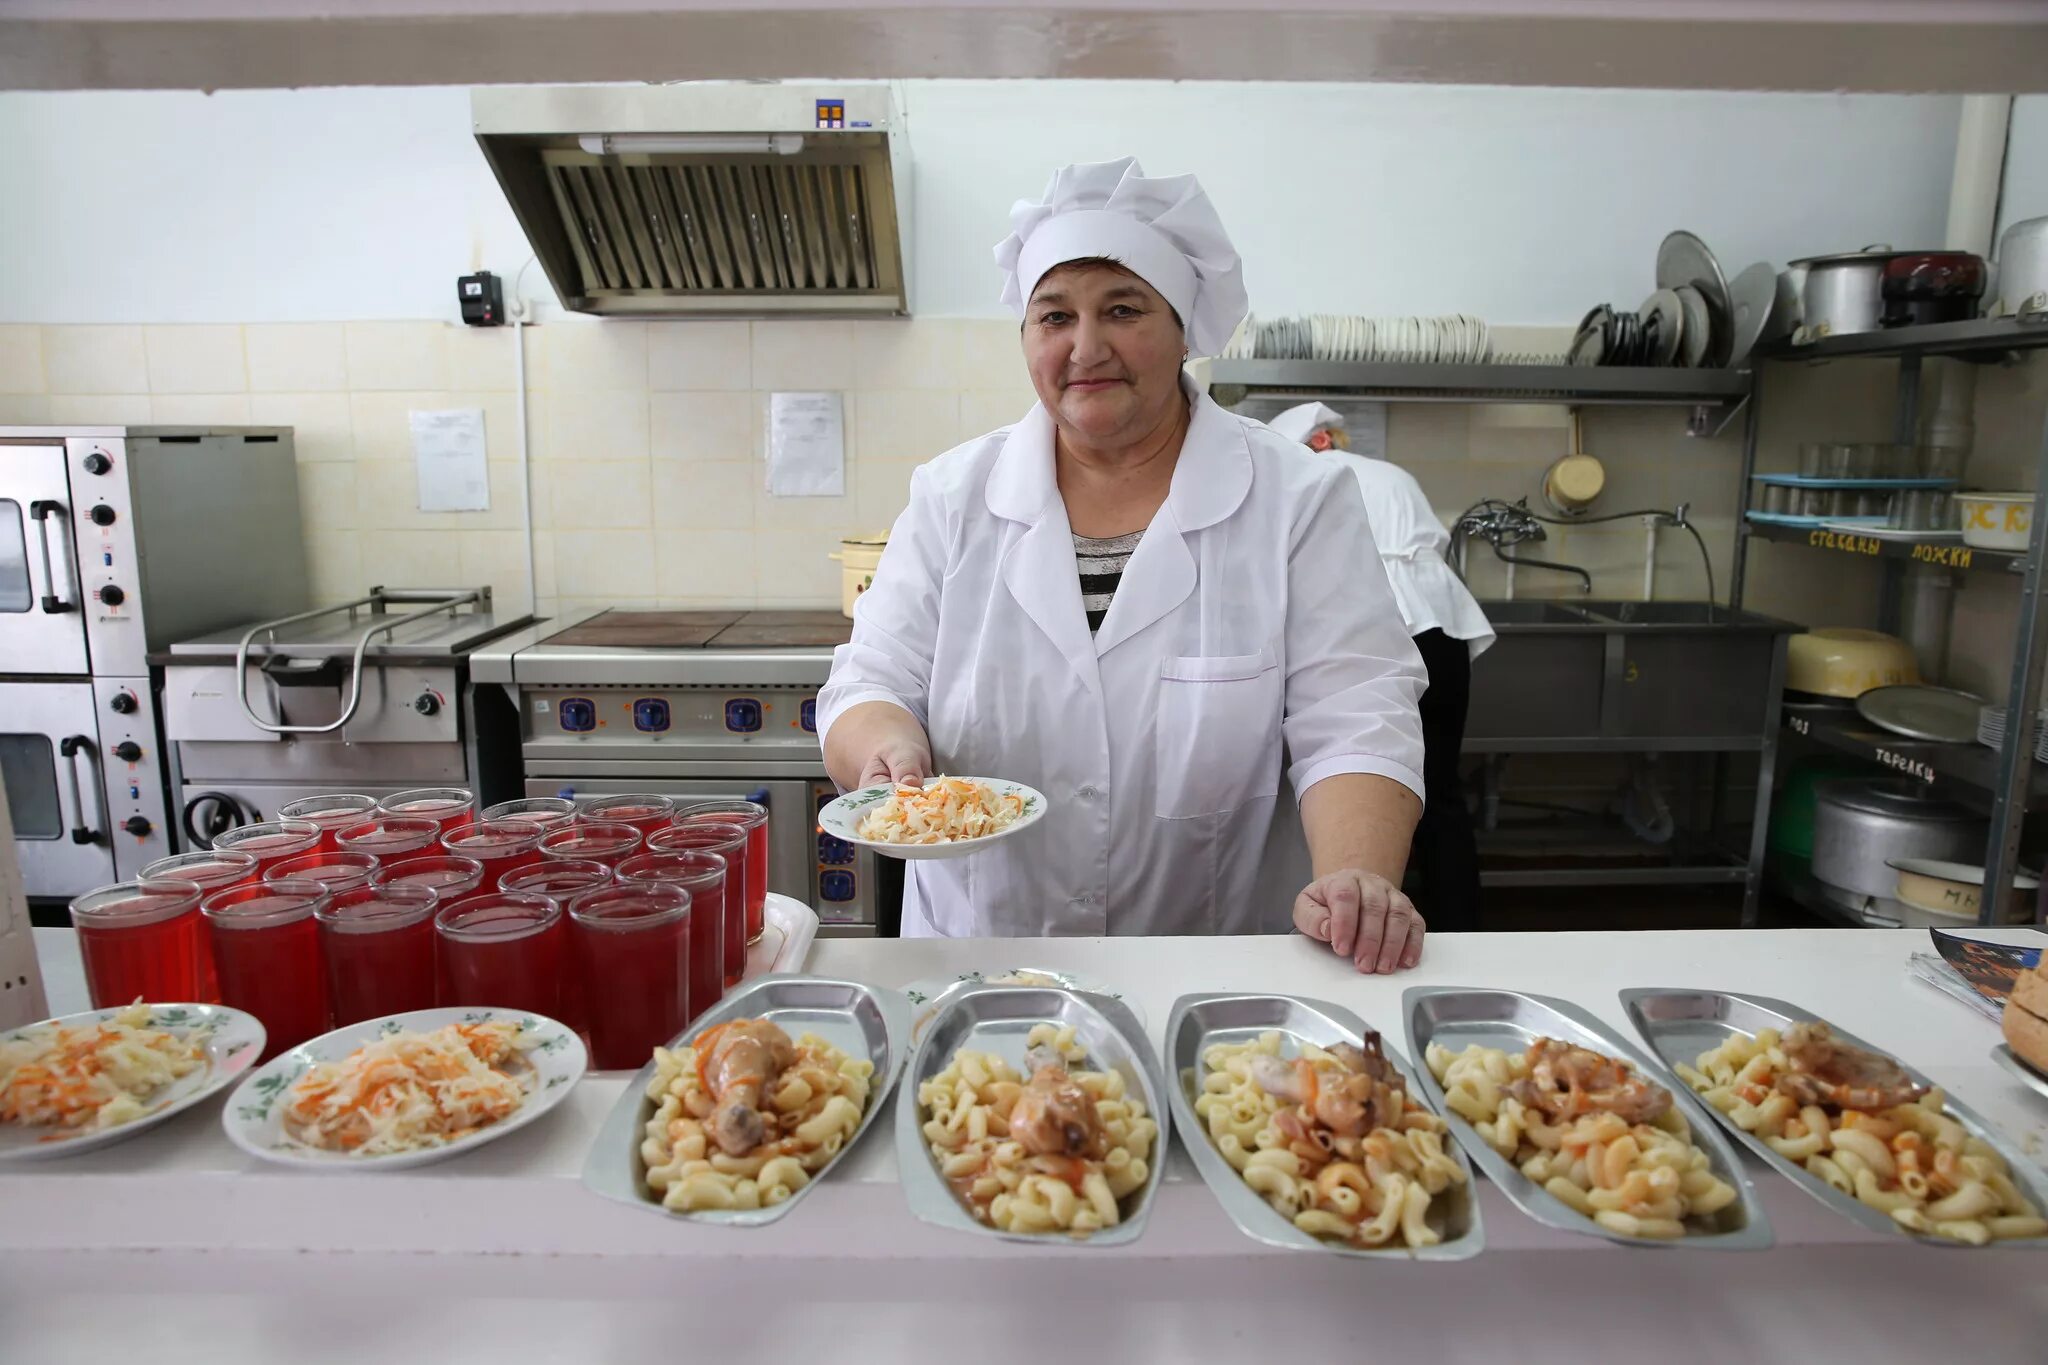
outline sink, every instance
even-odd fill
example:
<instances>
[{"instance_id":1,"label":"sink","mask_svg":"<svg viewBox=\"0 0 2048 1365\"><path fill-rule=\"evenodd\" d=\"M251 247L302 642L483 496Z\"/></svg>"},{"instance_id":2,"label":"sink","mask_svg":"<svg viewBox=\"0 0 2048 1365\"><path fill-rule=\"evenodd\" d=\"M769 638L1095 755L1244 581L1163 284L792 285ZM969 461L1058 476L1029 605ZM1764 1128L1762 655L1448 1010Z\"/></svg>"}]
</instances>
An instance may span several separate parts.
<instances>
[{"instance_id":1,"label":"sink","mask_svg":"<svg viewBox=\"0 0 2048 1365\"><path fill-rule=\"evenodd\" d=\"M1731 612L1728 608L1712 603L1692 601L1592 601L1584 604L1583 609L1591 617L1631 625L1670 625L1722 626L1739 622L1743 614Z\"/></svg>"},{"instance_id":2,"label":"sink","mask_svg":"<svg viewBox=\"0 0 2048 1365\"><path fill-rule=\"evenodd\" d=\"M1497 600L1481 602L1481 607L1489 621L1496 626L1569 625L1583 628L1595 625L1594 619L1575 607L1546 600Z\"/></svg>"}]
</instances>

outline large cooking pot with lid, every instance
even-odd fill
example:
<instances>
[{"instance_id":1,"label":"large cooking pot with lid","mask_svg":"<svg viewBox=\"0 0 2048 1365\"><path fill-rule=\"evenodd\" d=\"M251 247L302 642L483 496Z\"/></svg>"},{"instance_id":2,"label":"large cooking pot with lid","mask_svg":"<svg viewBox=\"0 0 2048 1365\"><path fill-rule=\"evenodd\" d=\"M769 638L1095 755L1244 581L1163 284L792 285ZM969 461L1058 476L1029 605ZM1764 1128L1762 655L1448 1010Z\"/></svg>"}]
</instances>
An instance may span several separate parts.
<instances>
[{"instance_id":1,"label":"large cooking pot with lid","mask_svg":"<svg viewBox=\"0 0 2048 1365\"><path fill-rule=\"evenodd\" d=\"M1795 337L1795 344L1806 344L1826 337L1878 330L1882 311L1882 282L1886 263L1899 254L1888 245L1876 244L1858 251L1817 256L1791 261L1792 268L1805 270L1802 292L1802 325Z\"/></svg>"},{"instance_id":2,"label":"large cooking pot with lid","mask_svg":"<svg viewBox=\"0 0 2048 1365\"><path fill-rule=\"evenodd\" d=\"M1982 864L1988 835L1988 820L1965 807L1930 796L1920 784L1899 780L1842 779L1819 784L1816 788L1812 872L1817 880L1839 890L1888 902L1896 896L1897 874L1888 862L1904 858L1924 858Z\"/></svg>"},{"instance_id":3,"label":"large cooking pot with lid","mask_svg":"<svg viewBox=\"0 0 2048 1365\"><path fill-rule=\"evenodd\" d=\"M1985 310L1994 315L2039 315L2048 312L2048 215L2024 220L2009 225L2001 236L1996 259L1997 301Z\"/></svg>"}]
</instances>

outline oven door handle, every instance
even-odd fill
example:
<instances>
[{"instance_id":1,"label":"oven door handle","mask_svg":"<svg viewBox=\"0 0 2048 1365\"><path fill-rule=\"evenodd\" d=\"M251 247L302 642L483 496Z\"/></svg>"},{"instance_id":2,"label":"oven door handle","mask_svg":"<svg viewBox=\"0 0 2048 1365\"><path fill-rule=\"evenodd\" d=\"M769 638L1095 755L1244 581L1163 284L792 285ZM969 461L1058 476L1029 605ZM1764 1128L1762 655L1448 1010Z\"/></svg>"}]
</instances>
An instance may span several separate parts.
<instances>
[{"instance_id":1,"label":"oven door handle","mask_svg":"<svg viewBox=\"0 0 2048 1365\"><path fill-rule=\"evenodd\" d=\"M106 816L103 790L99 778L97 760L91 739L83 734L64 738L59 745L60 755L68 761L67 770L68 784L74 812L78 821L70 830L71 842L80 845L94 845L102 842ZM85 825L86 813L78 770L78 761L82 754L91 768L91 785L95 793L99 818L98 827Z\"/></svg>"},{"instance_id":2,"label":"oven door handle","mask_svg":"<svg viewBox=\"0 0 2048 1365\"><path fill-rule=\"evenodd\" d=\"M77 592L73 592L73 600L67 602L57 594L57 582L54 572L49 521L52 516L68 519L68 511L62 503L51 499L40 499L30 502L30 518L37 524L41 558L46 591L40 598L40 609L46 614L62 614L78 609ZM65 561L68 566L71 561L67 555Z\"/></svg>"}]
</instances>

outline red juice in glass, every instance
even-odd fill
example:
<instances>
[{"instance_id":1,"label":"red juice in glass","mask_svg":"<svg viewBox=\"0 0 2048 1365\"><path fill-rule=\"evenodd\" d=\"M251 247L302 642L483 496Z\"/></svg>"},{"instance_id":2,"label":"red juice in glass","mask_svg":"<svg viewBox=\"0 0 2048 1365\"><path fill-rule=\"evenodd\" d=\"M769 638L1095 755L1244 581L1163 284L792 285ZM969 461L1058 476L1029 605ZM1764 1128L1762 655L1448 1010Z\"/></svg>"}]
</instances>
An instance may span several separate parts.
<instances>
[{"instance_id":1,"label":"red juice in glass","mask_svg":"<svg viewBox=\"0 0 2048 1365\"><path fill-rule=\"evenodd\" d=\"M421 887L434 894L439 904L469 895L484 886L484 867L474 859L447 855L427 855L385 863L371 879L370 886L381 888L397 885Z\"/></svg>"},{"instance_id":2,"label":"red juice in glass","mask_svg":"<svg viewBox=\"0 0 2048 1365\"><path fill-rule=\"evenodd\" d=\"M614 879L613 869L608 865L594 861L544 859L537 864L508 871L500 877L497 889L510 892L522 892L545 895L564 903L578 893L610 884Z\"/></svg>"},{"instance_id":3,"label":"red juice in glass","mask_svg":"<svg viewBox=\"0 0 2048 1365\"><path fill-rule=\"evenodd\" d=\"M529 822L483 821L443 834L442 845L449 854L475 860L482 865L485 885L495 886L505 873L540 863L539 843L545 831Z\"/></svg>"},{"instance_id":4,"label":"red juice in glass","mask_svg":"<svg viewBox=\"0 0 2048 1365\"><path fill-rule=\"evenodd\" d=\"M415 885L364 887L340 893L316 913L330 1003L336 1027L435 1006L438 990L434 912L438 900L430 889Z\"/></svg>"},{"instance_id":5,"label":"red juice in glass","mask_svg":"<svg viewBox=\"0 0 2048 1365\"><path fill-rule=\"evenodd\" d=\"M336 838L340 851L367 853L384 863L411 856L427 853L438 848L441 831L439 824L432 820L381 816L342 831Z\"/></svg>"},{"instance_id":6,"label":"red juice in glass","mask_svg":"<svg viewBox=\"0 0 2048 1365\"><path fill-rule=\"evenodd\" d=\"M223 1003L254 1015L264 1026L267 1034L263 1061L328 1030L329 1011L316 913L330 898L318 882L278 881L220 891L206 898L202 907L220 980Z\"/></svg>"},{"instance_id":7,"label":"red juice in glass","mask_svg":"<svg viewBox=\"0 0 2048 1365\"><path fill-rule=\"evenodd\" d=\"M444 834L473 822L475 814L475 796L470 790L455 788L428 788L403 791L384 798L378 803L378 811L384 815L405 818L422 818L436 821Z\"/></svg>"},{"instance_id":8,"label":"red juice in glass","mask_svg":"<svg viewBox=\"0 0 2048 1365\"><path fill-rule=\"evenodd\" d=\"M581 1032L580 992L567 989L570 977L565 960L566 924L558 903L549 897L522 893L480 892L440 906L435 917L439 949L442 1003L449 1005L506 1008L540 1013Z\"/></svg>"},{"instance_id":9,"label":"red juice in glass","mask_svg":"<svg viewBox=\"0 0 2048 1365\"><path fill-rule=\"evenodd\" d=\"M279 820L297 820L316 825L321 831L320 848L332 851L338 848L336 840L340 832L369 820L376 812L375 798L359 794L325 794L301 799L281 806L278 812Z\"/></svg>"},{"instance_id":10,"label":"red juice in glass","mask_svg":"<svg viewBox=\"0 0 2048 1365\"><path fill-rule=\"evenodd\" d=\"M569 902L570 934L587 1011L593 1067L610 1070L637 1068L650 1058L653 1047L667 1043L686 1027L691 1018L690 982L692 897L682 887L658 882L614 885L582 892Z\"/></svg>"},{"instance_id":11,"label":"red juice in glass","mask_svg":"<svg viewBox=\"0 0 2048 1365\"><path fill-rule=\"evenodd\" d=\"M766 807L752 801L719 801L691 804L678 810L674 823L679 826L699 821L739 824L749 832L745 874L747 890L747 942L751 944L760 938L765 929L765 908L769 874L768 813Z\"/></svg>"},{"instance_id":12,"label":"red juice in glass","mask_svg":"<svg viewBox=\"0 0 2048 1365\"><path fill-rule=\"evenodd\" d=\"M614 867L641 851L643 840L641 833L630 826L617 823L579 823L569 827L550 830L541 837L538 847L543 859L595 861Z\"/></svg>"},{"instance_id":13,"label":"red juice in glass","mask_svg":"<svg viewBox=\"0 0 2048 1365\"><path fill-rule=\"evenodd\" d=\"M211 962L199 909L204 892L195 882L166 879L146 879L99 888L73 901L70 908L79 943L91 1002L98 1009L126 1007L138 998L151 1003L214 1003L218 994L209 994Z\"/></svg>"},{"instance_id":14,"label":"red juice in glass","mask_svg":"<svg viewBox=\"0 0 2048 1365\"><path fill-rule=\"evenodd\" d=\"M544 831L574 823L576 816L575 802L564 798L543 797L505 801L484 809L481 817L485 822L510 820L530 823Z\"/></svg>"},{"instance_id":15,"label":"red juice in glass","mask_svg":"<svg viewBox=\"0 0 2048 1365\"><path fill-rule=\"evenodd\" d=\"M213 847L218 850L242 852L255 857L259 876L278 863L314 851L322 839L319 826L302 821L276 821L239 827L224 832L213 839Z\"/></svg>"},{"instance_id":16,"label":"red juice in glass","mask_svg":"<svg viewBox=\"0 0 2048 1365\"><path fill-rule=\"evenodd\" d=\"M270 882L285 880L305 880L318 882L332 895L366 886L379 868L379 860L367 854L350 852L317 851L274 864L264 872L262 880Z\"/></svg>"},{"instance_id":17,"label":"red juice in glass","mask_svg":"<svg viewBox=\"0 0 2048 1365\"><path fill-rule=\"evenodd\" d=\"M702 820L671 827L648 838L649 853L665 853L696 849L714 853L725 859L728 867L723 896L722 935L722 975L727 991L738 985L744 973L748 948L746 935L747 913L746 884L744 869L749 831L737 825Z\"/></svg>"},{"instance_id":18,"label":"red juice in glass","mask_svg":"<svg viewBox=\"0 0 2048 1365\"><path fill-rule=\"evenodd\" d=\"M249 854L227 850L213 850L176 855L157 860L143 867L137 881L168 879L195 883L208 893L232 886L261 880L255 857Z\"/></svg>"},{"instance_id":19,"label":"red juice in glass","mask_svg":"<svg viewBox=\"0 0 2048 1365\"><path fill-rule=\"evenodd\" d=\"M585 798L578 812L578 820L583 823L618 823L630 825L646 837L669 824L674 811L674 803L671 798L657 794L640 793Z\"/></svg>"},{"instance_id":20,"label":"red juice in glass","mask_svg":"<svg viewBox=\"0 0 2048 1365\"><path fill-rule=\"evenodd\" d=\"M621 884L659 883L675 886L688 893L692 904L705 912L691 917L689 967L689 1017L695 1019L716 1004L724 993L723 960L723 900L728 870L726 860L717 854L692 849L671 853L644 854L619 865L618 877Z\"/></svg>"}]
</instances>

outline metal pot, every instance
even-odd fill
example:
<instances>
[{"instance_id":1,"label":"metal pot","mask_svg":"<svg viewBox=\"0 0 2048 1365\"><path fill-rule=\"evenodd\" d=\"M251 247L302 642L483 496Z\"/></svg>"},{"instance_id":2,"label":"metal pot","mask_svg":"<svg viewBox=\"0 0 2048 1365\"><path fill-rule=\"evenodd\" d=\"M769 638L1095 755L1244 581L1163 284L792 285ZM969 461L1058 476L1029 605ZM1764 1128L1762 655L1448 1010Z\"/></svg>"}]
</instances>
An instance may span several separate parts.
<instances>
[{"instance_id":1,"label":"metal pot","mask_svg":"<svg viewBox=\"0 0 2048 1365\"><path fill-rule=\"evenodd\" d=\"M1802 293L1802 325L1796 340L1804 343L1825 337L1878 330L1882 308L1881 285L1885 263L1896 254L1888 245L1866 246L1862 251L1803 258L1790 263L1793 268L1806 270Z\"/></svg>"},{"instance_id":2,"label":"metal pot","mask_svg":"<svg viewBox=\"0 0 2048 1365\"><path fill-rule=\"evenodd\" d=\"M1985 309L1990 315L2022 315L2048 313L2048 217L2036 217L2011 224L2001 236L1996 261L1996 302Z\"/></svg>"},{"instance_id":3,"label":"metal pot","mask_svg":"<svg viewBox=\"0 0 2048 1365\"><path fill-rule=\"evenodd\" d=\"M1836 889L1889 902L1896 896L1897 874L1888 862L1906 857L1981 863L1988 838L1988 821L1965 807L1929 797L1921 786L1903 781L1847 779L1821 783L1816 787L1812 869L1815 879Z\"/></svg>"}]
</instances>

